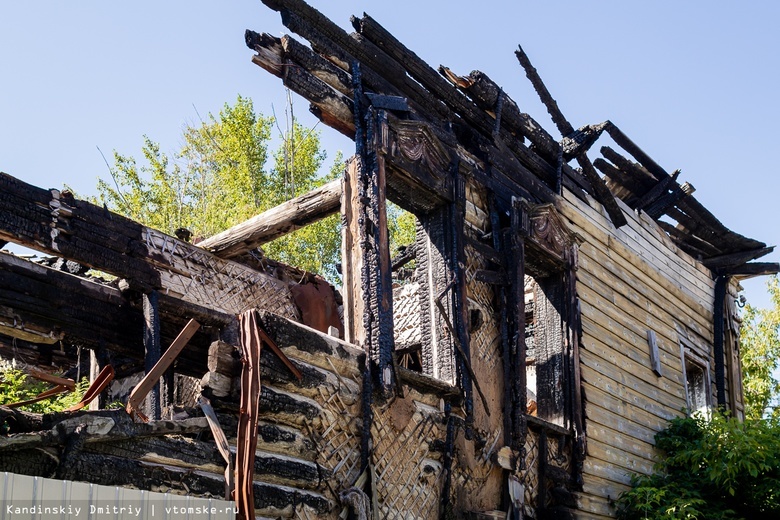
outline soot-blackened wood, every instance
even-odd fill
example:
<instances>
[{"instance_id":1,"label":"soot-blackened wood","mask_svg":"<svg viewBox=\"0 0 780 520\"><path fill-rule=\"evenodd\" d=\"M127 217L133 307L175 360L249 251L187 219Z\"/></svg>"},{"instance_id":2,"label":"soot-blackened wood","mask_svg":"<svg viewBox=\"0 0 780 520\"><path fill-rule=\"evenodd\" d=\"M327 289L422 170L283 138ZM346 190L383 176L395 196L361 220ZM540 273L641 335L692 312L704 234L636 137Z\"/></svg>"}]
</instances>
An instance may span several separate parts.
<instances>
[{"instance_id":1,"label":"soot-blackened wood","mask_svg":"<svg viewBox=\"0 0 780 520\"><path fill-rule=\"evenodd\" d=\"M136 360L143 360L143 320L141 302L131 304L118 289L48 268L11 255L0 255L0 321L12 325L4 333L17 338L28 329L47 334L54 331L67 342L74 342L91 349L104 348L112 353ZM159 298L161 322L161 339L168 345L188 320L193 317L212 327L220 327L236 318L161 294ZM207 347L210 342L209 331L205 331L194 338L191 347L184 352L177 363L177 371L188 375L200 377L204 371ZM40 336L37 341L47 338ZM12 326L16 319L17 327Z\"/></svg>"},{"instance_id":2,"label":"soot-blackened wood","mask_svg":"<svg viewBox=\"0 0 780 520\"><path fill-rule=\"evenodd\" d=\"M555 274L548 277L536 279L537 285L534 292L534 305L536 360L538 417L561 427L565 419L564 414L567 399L565 397L565 369L562 349L563 345L563 329L564 325L562 313L564 296L563 280L561 274Z\"/></svg>"},{"instance_id":3,"label":"soot-blackened wood","mask_svg":"<svg viewBox=\"0 0 780 520\"><path fill-rule=\"evenodd\" d=\"M160 360L161 352L160 327L159 305L158 294L155 290L142 296L143 304L144 323L143 328L143 340L145 356L144 368L147 375L151 372L155 365ZM156 420L161 419L161 390L159 380L149 391L146 402L146 406L151 419Z\"/></svg>"},{"instance_id":4,"label":"soot-blackened wood","mask_svg":"<svg viewBox=\"0 0 780 520\"><path fill-rule=\"evenodd\" d=\"M578 246L574 243L569 249L567 266L565 266L564 283L567 358L569 363L565 377L569 386L569 410L571 421L571 428L574 432L574 445L572 478L578 489L582 489L583 483L583 467L587 449L587 441L585 427L585 402L583 398L580 357L580 348L582 341L581 309L577 290Z\"/></svg>"},{"instance_id":5,"label":"soot-blackened wood","mask_svg":"<svg viewBox=\"0 0 780 520\"><path fill-rule=\"evenodd\" d=\"M609 122L607 122L595 125L587 125L578 129L571 134L564 137L562 141L563 154L562 159L567 162L587 152L590 148L600 136Z\"/></svg>"},{"instance_id":6,"label":"soot-blackened wood","mask_svg":"<svg viewBox=\"0 0 780 520\"><path fill-rule=\"evenodd\" d=\"M527 410L526 345L525 341L526 317L524 290L525 284L525 238L529 232L527 207L518 201L513 201L508 232L504 237L504 243L508 253L508 269L510 273L510 282L507 298L508 309L506 313L511 327L507 339L507 353L510 376L510 399L511 435L510 446L515 450L524 450L527 428L525 417Z\"/></svg>"},{"instance_id":7,"label":"soot-blackened wood","mask_svg":"<svg viewBox=\"0 0 780 520\"><path fill-rule=\"evenodd\" d=\"M556 126L564 137L574 133L574 128L565 117L559 108L555 100L547 89L537 71L531 63L528 57L521 47L519 47L515 53L518 60L525 71L527 76L546 108Z\"/></svg>"},{"instance_id":8,"label":"soot-blackened wood","mask_svg":"<svg viewBox=\"0 0 780 520\"><path fill-rule=\"evenodd\" d=\"M580 166L585 177L593 188L595 197L605 208L614 226L618 228L627 223L626 219L612 194L596 171L585 153L582 151L577 157L577 161ZM516 54L528 77L559 130L564 138L575 133L574 129L564 116L558 107L557 103L552 97L522 48L518 47Z\"/></svg>"},{"instance_id":9,"label":"soot-blackened wood","mask_svg":"<svg viewBox=\"0 0 780 520\"><path fill-rule=\"evenodd\" d=\"M449 69L442 66L438 71L454 85L463 91L483 110L490 112L495 110L501 97L505 97L501 112L501 122L508 130L528 139L548 161L553 161L557 155L559 146L555 139L529 115L521 112L515 102L504 93L502 88L483 72L479 71L473 71L466 77L457 76Z\"/></svg>"},{"instance_id":10,"label":"soot-blackened wood","mask_svg":"<svg viewBox=\"0 0 780 520\"><path fill-rule=\"evenodd\" d=\"M686 182L681 185L673 182L669 192L662 195L647 205L645 211L650 217L657 220L673 206L693 193L696 189L691 184Z\"/></svg>"},{"instance_id":11,"label":"soot-blackened wood","mask_svg":"<svg viewBox=\"0 0 780 520\"><path fill-rule=\"evenodd\" d=\"M143 290L161 289L184 300L224 312L237 313L247 308L273 304L277 311L297 316L289 291L278 280L240 264L221 259L193 245L144 226L85 201L77 200L65 192L37 188L5 174L0 174L0 236L20 244L74 261L128 280L131 287Z\"/></svg>"},{"instance_id":12,"label":"soot-blackened wood","mask_svg":"<svg viewBox=\"0 0 780 520\"><path fill-rule=\"evenodd\" d=\"M339 58L343 67L348 68L354 60L359 60L365 71L367 81L381 71L380 77L384 78L384 83L388 82L404 95L412 99L426 110L438 117L450 119L450 112L447 107L406 74L404 68L394 61L369 41L360 35L347 33L315 9L300 0L275 0L263 2L274 10L280 11L283 23L286 27L309 40L315 48L320 48L321 53L332 54ZM393 92L380 91L394 96Z\"/></svg>"},{"instance_id":13,"label":"soot-blackened wood","mask_svg":"<svg viewBox=\"0 0 780 520\"><path fill-rule=\"evenodd\" d=\"M660 181L651 189L644 194L636 201L635 208L640 210L644 209L663 195L667 194L673 187L680 172L678 169L673 175Z\"/></svg>"},{"instance_id":14,"label":"soot-blackened wood","mask_svg":"<svg viewBox=\"0 0 780 520\"><path fill-rule=\"evenodd\" d=\"M633 157L654 177L656 181L662 181L670 175L648 155L640 148L625 134L616 126L612 123L608 121L605 129L615 142Z\"/></svg>"},{"instance_id":15,"label":"soot-blackened wood","mask_svg":"<svg viewBox=\"0 0 780 520\"><path fill-rule=\"evenodd\" d=\"M774 246L770 247L764 247L757 249L722 255L708 258L703 261L704 265L711 269L734 267L744 264L750 261L768 254L774 250Z\"/></svg>"},{"instance_id":16,"label":"soot-blackened wood","mask_svg":"<svg viewBox=\"0 0 780 520\"><path fill-rule=\"evenodd\" d=\"M338 211L341 197L341 180L334 180L316 189L281 204L205 240L197 244L223 258L232 258L256 248L265 243L317 221Z\"/></svg>"},{"instance_id":17,"label":"soot-blackened wood","mask_svg":"<svg viewBox=\"0 0 780 520\"><path fill-rule=\"evenodd\" d=\"M714 339L713 348L717 403L718 407L725 410L727 405L725 394L725 357L724 344L725 336L724 332L725 328L725 300L730 279L726 276L718 276L715 281L714 297L713 324L713 331Z\"/></svg>"},{"instance_id":18,"label":"soot-blackened wood","mask_svg":"<svg viewBox=\"0 0 780 520\"><path fill-rule=\"evenodd\" d=\"M356 159L350 162L345 174L342 216L344 225L344 271L349 279L346 289L345 308L347 312L347 340L362 346L378 371L377 376L383 395L389 396L395 387L394 350L392 311L392 279L386 209L386 180L385 157L379 152L380 144L377 134L377 119L382 116L369 107L364 113L361 106L361 110L356 111ZM359 81L357 65L352 79ZM355 86L356 97L361 91L362 85Z\"/></svg>"},{"instance_id":19,"label":"soot-blackened wood","mask_svg":"<svg viewBox=\"0 0 780 520\"><path fill-rule=\"evenodd\" d=\"M466 181L465 175L459 174L459 166L456 162L452 167L456 179L455 184L454 201L450 206L450 217L449 221L452 245L452 258L451 262L455 284L452 296L453 319L457 341L461 347L460 380L464 393L464 411L466 415L466 438L471 439L473 435L474 417L474 409L472 383L473 375L471 368L471 360L470 337L468 329L468 292L465 269L466 262L464 236L465 221ZM485 407L485 413L489 416L491 412L482 396ZM473 384L478 386L478 382L474 380Z\"/></svg>"},{"instance_id":20,"label":"soot-blackened wood","mask_svg":"<svg viewBox=\"0 0 780 520\"><path fill-rule=\"evenodd\" d=\"M717 269L718 274L728 275L748 277L777 274L780 270L780 263L768 262L753 262L734 267L721 268Z\"/></svg>"},{"instance_id":21,"label":"soot-blackened wood","mask_svg":"<svg viewBox=\"0 0 780 520\"><path fill-rule=\"evenodd\" d=\"M627 220L617 203L614 196L594 168L588 157L584 154L577 157L577 161L580 166L585 177L591 184L594 189L596 198L605 208L614 226L618 228L626 224Z\"/></svg>"}]
</instances>

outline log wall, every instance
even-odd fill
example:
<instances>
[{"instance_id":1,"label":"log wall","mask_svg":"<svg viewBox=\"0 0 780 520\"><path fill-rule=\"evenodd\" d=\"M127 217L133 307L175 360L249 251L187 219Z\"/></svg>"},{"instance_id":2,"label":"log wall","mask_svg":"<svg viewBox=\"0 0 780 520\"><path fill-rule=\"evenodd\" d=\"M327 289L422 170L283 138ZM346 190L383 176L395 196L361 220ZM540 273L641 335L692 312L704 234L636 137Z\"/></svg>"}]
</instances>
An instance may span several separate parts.
<instances>
[{"instance_id":1,"label":"log wall","mask_svg":"<svg viewBox=\"0 0 780 520\"><path fill-rule=\"evenodd\" d=\"M584 488L577 498L582 518L607 518L615 515L609 501L628 488L631 473L651 473L655 461L654 435L686 407L685 384L680 345L682 335L701 357L709 360L712 385L709 393L715 403L714 359L712 354L714 283L708 270L675 246L654 222L625 208L629 224L616 230L593 201L590 206L568 194L559 209L574 231L585 239L580 246L577 291L581 302L582 324L581 369L586 415L587 451L583 471ZM647 331L655 332L661 376L654 373Z\"/></svg>"}]
</instances>

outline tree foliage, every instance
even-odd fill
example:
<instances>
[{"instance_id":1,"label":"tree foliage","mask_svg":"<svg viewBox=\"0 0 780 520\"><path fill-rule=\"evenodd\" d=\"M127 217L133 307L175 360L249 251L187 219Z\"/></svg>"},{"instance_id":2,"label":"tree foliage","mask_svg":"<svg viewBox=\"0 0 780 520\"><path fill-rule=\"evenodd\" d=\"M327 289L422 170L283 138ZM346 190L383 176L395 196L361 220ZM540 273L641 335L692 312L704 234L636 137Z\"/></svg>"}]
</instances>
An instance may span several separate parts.
<instances>
[{"instance_id":1,"label":"tree foliage","mask_svg":"<svg viewBox=\"0 0 780 520\"><path fill-rule=\"evenodd\" d=\"M780 395L780 382L775 375L780 365L780 287L777 276L770 278L767 284L773 307L769 309L759 309L748 304L745 308L741 332L741 354L744 384L744 396L747 418L758 419L768 415L780 420L780 408L778 408L778 399Z\"/></svg>"},{"instance_id":2,"label":"tree foliage","mask_svg":"<svg viewBox=\"0 0 780 520\"><path fill-rule=\"evenodd\" d=\"M657 448L666 454L656 466L656 473L648 476L633 476L631 489L621 495L617 502L618 519L687 519L691 520L750 519L774 519L780 517L780 425L777 421L761 420L744 422L715 413L708 419L700 415L673 419L667 428L655 436Z\"/></svg>"},{"instance_id":3,"label":"tree foliage","mask_svg":"<svg viewBox=\"0 0 780 520\"><path fill-rule=\"evenodd\" d=\"M30 377L24 372L11 366L0 367L0 406L29 400L52 387L51 384L36 380ZM45 400L19 407L20 410L37 413L46 413L62 411L79 402L89 386L89 381L86 377L81 379L76 385L75 391L61 394Z\"/></svg>"},{"instance_id":4,"label":"tree foliage","mask_svg":"<svg viewBox=\"0 0 780 520\"><path fill-rule=\"evenodd\" d=\"M217 116L210 114L200 125L189 125L184 128L181 148L172 155L163 152L158 144L145 135L141 160L114 152L114 165L111 169L111 180L98 180L99 201L109 208L144 224L170 234L180 227L188 228L199 239L210 236L294 197L317 187L341 173L343 166L340 154L326 176L319 173L326 158L317 131L303 127L294 117L288 117L287 129L280 131L280 146L269 152L275 119L257 114L250 99L239 96L234 105L226 104ZM307 270L335 277L335 265L338 261L340 242L338 218L334 216L266 245L264 249L268 256Z\"/></svg>"}]
</instances>

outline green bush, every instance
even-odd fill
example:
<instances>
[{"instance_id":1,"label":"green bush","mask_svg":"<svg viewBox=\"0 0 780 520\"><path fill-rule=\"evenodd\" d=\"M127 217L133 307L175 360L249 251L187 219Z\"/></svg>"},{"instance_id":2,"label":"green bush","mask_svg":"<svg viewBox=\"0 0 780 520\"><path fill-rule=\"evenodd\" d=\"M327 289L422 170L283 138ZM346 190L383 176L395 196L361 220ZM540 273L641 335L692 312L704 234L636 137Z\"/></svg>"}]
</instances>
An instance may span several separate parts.
<instances>
[{"instance_id":1,"label":"green bush","mask_svg":"<svg viewBox=\"0 0 780 520\"><path fill-rule=\"evenodd\" d=\"M764 420L743 422L714 413L710 419L698 416L673 419L667 428L655 436L657 448L666 455L657 463L654 475L637 475L632 478L632 489L622 494L617 501L618 519L681 519L700 520L741 519L780 519L780 423Z\"/></svg>"},{"instance_id":2,"label":"green bush","mask_svg":"<svg viewBox=\"0 0 780 520\"><path fill-rule=\"evenodd\" d=\"M49 383L43 382L30 377L21 370L10 367L0 368L0 406L28 400L47 390L53 386ZM76 385L75 391L57 395L45 400L19 407L20 410L37 413L45 413L62 411L79 402L90 385L87 378L83 378Z\"/></svg>"}]
</instances>

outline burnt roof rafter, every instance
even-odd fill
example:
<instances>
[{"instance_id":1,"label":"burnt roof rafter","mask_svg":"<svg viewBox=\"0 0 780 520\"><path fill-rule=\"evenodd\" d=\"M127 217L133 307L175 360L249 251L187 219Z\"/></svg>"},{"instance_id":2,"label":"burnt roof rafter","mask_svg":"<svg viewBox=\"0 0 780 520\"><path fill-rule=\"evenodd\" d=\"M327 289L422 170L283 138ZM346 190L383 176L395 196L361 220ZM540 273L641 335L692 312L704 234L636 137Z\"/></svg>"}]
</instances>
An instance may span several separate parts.
<instances>
[{"instance_id":1,"label":"burnt roof rafter","mask_svg":"<svg viewBox=\"0 0 780 520\"><path fill-rule=\"evenodd\" d=\"M278 38L247 31L247 45L257 53L252 61L284 80L284 84L311 102L311 111L325 123L354 139L353 99L351 65L359 62L366 95L403 99L402 110L386 109L404 118L424 122L443 143L463 150L485 163L482 170L490 173L480 180L490 182L500 201L508 191L517 196L529 196L537 202L552 202L563 188L585 201L585 192L602 204L616 228L626 222L618 200L656 220L682 250L723 272L746 273L772 271L777 264L749 264L752 254L764 255L771 251L764 243L734 233L721 223L692 196L694 187L677 181L677 173L671 175L610 121L574 128L561 111L521 48L515 53L563 137L559 142L519 107L515 101L484 72L474 71L464 77L441 65L435 70L369 15L350 18L355 32L350 34L303 0L262 0L268 7L279 12L285 27L309 41L309 47L288 36ZM637 163L604 146L602 156L592 162L586 154L605 131ZM567 162L575 159L581 168L572 168Z\"/></svg>"}]
</instances>

